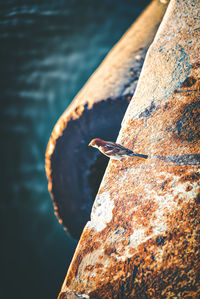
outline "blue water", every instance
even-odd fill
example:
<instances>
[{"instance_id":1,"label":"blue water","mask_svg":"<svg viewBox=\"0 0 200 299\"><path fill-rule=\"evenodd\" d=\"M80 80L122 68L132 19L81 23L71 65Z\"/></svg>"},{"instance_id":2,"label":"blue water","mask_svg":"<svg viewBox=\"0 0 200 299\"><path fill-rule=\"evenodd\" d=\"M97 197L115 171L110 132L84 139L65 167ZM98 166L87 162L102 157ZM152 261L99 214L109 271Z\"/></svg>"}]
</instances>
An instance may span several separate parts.
<instances>
[{"instance_id":1,"label":"blue water","mask_svg":"<svg viewBox=\"0 0 200 299\"><path fill-rule=\"evenodd\" d=\"M105 56L146 5L146 1L120 0L72 0L42 1L34 0L13 1L0 1L0 57L1 61L0 74L0 124L1 140L0 153L1 161L0 167L1 183L0 214L2 232L1 247L1 274L1 298L46 298L50 299L56 298L64 278L76 245L76 241L66 234L54 215L52 203L47 188L47 182L44 169L44 158L47 142L56 121Z\"/></svg>"}]
</instances>

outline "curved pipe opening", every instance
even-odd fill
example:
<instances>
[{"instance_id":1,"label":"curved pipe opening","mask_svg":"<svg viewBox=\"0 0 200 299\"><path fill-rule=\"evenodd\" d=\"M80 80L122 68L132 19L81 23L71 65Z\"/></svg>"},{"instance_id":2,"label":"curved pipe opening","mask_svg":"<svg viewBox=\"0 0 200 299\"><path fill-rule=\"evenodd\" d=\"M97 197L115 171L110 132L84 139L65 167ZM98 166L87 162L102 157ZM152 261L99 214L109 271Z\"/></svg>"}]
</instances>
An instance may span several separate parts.
<instances>
[{"instance_id":1,"label":"curved pipe opening","mask_svg":"<svg viewBox=\"0 0 200 299\"><path fill-rule=\"evenodd\" d=\"M57 139L54 152L51 157L51 169L52 191L52 195L55 205L55 212L58 217L71 236L78 239L86 223L89 219L92 206L108 162L108 158L104 156L96 149L87 147L92 138L98 137L107 140L115 141L117 137L125 111L126 111L131 95L114 99L110 99L96 103L91 109L85 107L80 117L69 121L61 136Z\"/></svg>"}]
</instances>

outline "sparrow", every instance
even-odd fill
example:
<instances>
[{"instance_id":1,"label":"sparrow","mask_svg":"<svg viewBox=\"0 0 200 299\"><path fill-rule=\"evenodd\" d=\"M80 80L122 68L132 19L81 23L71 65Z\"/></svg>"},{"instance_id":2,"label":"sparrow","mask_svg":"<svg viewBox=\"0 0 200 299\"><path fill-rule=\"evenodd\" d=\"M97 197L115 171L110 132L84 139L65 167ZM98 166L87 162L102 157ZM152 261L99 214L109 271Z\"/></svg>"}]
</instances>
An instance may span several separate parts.
<instances>
[{"instance_id":1,"label":"sparrow","mask_svg":"<svg viewBox=\"0 0 200 299\"><path fill-rule=\"evenodd\" d=\"M137 157L141 158L146 159L149 157L146 155L135 153L131 150L121 145L114 142L109 141L105 141L99 138L94 138L89 144L89 146L95 147L105 155L112 159L119 160L120 162L123 158L130 157Z\"/></svg>"}]
</instances>

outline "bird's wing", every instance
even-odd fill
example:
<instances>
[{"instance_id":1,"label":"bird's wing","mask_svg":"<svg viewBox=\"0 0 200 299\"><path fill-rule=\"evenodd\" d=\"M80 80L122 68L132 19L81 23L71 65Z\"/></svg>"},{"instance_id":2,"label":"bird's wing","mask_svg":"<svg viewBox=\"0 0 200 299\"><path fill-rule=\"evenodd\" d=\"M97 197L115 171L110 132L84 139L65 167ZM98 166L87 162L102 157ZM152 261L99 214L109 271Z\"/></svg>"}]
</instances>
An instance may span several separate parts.
<instances>
[{"instance_id":1,"label":"bird's wing","mask_svg":"<svg viewBox=\"0 0 200 299\"><path fill-rule=\"evenodd\" d=\"M130 153L133 153L133 151L119 144L115 144L120 148L122 149L120 150L125 150Z\"/></svg>"},{"instance_id":2,"label":"bird's wing","mask_svg":"<svg viewBox=\"0 0 200 299\"><path fill-rule=\"evenodd\" d=\"M120 153L120 155L128 155L134 152L132 152L132 151L126 148L119 144L112 142L107 142L106 147L106 152L108 152L112 151L113 154L117 154Z\"/></svg>"}]
</instances>

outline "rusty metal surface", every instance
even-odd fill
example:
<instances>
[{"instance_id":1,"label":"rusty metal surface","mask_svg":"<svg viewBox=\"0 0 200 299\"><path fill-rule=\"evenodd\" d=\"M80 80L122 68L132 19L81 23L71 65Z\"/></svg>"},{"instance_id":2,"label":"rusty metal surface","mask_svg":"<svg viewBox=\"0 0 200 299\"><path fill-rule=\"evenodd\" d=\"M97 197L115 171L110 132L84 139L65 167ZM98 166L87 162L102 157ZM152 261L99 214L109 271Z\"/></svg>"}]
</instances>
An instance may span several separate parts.
<instances>
[{"instance_id":1,"label":"rusty metal surface","mask_svg":"<svg viewBox=\"0 0 200 299\"><path fill-rule=\"evenodd\" d=\"M200 38L199 17L199 2L190 0L171 0L168 8L154 41L149 50L144 64L135 94L125 115L117 142L135 151L150 155L146 161L138 159L126 159L121 163L117 161L110 161L92 209L91 219L85 227L63 285L59 298L70 298L71 294L80 298L199 298L200 294L200 170L200 83L199 42Z\"/></svg>"},{"instance_id":2,"label":"rusty metal surface","mask_svg":"<svg viewBox=\"0 0 200 299\"><path fill-rule=\"evenodd\" d=\"M116 139L120 128L121 121L135 89L147 49L152 41L166 9L167 4L163 4L158 1L153 1L149 6L111 51L97 70L91 77L69 107L63 114L55 126L48 144L46 155L46 170L48 181L48 187L54 201L55 213L61 222L75 238L79 238L81 232L85 224L89 217L93 201L96 194L108 161L96 152L92 151L88 148L88 144L91 139L97 136L106 139Z\"/></svg>"}]
</instances>

